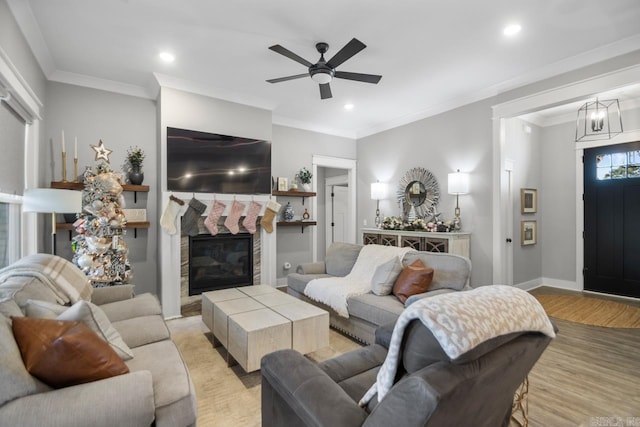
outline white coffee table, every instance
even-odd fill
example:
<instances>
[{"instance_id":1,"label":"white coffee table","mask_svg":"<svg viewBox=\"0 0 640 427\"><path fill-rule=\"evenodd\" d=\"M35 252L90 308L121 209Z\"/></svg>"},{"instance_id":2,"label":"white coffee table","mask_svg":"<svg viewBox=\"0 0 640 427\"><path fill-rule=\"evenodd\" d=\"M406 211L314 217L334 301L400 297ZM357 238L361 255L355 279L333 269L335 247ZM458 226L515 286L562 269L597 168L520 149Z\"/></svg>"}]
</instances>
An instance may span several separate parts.
<instances>
[{"instance_id":1,"label":"white coffee table","mask_svg":"<svg viewBox=\"0 0 640 427\"><path fill-rule=\"evenodd\" d=\"M329 345L329 316L328 312L282 292L268 285L256 285L202 293L202 315L203 321L214 335L214 345L222 344L227 350L227 360L230 365L235 361L247 372L258 370L262 356L277 350L292 348L304 354L308 353Z\"/></svg>"}]
</instances>

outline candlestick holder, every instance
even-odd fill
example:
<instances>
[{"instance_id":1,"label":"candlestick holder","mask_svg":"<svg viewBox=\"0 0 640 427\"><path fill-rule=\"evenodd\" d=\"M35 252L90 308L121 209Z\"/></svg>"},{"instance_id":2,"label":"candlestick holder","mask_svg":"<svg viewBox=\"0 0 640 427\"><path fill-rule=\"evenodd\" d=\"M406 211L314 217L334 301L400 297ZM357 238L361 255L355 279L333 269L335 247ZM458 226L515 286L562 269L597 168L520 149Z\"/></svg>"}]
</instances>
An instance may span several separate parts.
<instances>
[{"instance_id":1,"label":"candlestick holder","mask_svg":"<svg viewBox=\"0 0 640 427\"><path fill-rule=\"evenodd\" d=\"M67 182L67 178L66 161L66 153L64 150L62 153L62 182Z\"/></svg>"},{"instance_id":2,"label":"candlestick holder","mask_svg":"<svg viewBox=\"0 0 640 427\"><path fill-rule=\"evenodd\" d=\"M76 157L74 157L74 182L78 182L78 158Z\"/></svg>"}]
</instances>

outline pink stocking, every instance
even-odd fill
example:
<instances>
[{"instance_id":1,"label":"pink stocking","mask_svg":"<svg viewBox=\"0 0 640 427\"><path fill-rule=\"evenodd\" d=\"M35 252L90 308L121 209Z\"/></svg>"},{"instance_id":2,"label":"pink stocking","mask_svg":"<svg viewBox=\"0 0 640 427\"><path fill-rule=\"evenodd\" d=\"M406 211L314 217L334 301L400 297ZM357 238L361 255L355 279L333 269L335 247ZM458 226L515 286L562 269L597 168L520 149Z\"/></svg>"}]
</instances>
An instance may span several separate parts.
<instances>
[{"instance_id":1,"label":"pink stocking","mask_svg":"<svg viewBox=\"0 0 640 427\"><path fill-rule=\"evenodd\" d=\"M209 213L207 217L204 222L205 226L214 237L218 232L217 223L223 212L226 206L226 205L221 202L214 200Z\"/></svg>"},{"instance_id":2,"label":"pink stocking","mask_svg":"<svg viewBox=\"0 0 640 427\"><path fill-rule=\"evenodd\" d=\"M225 227L227 227L232 234L237 234L239 230L239 220L242 213L244 211L245 205L242 203L234 200L229 213L224 223Z\"/></svg>"},{"instance_id":3,"label":"pink stocking","mask_svg":"<svg viewBox=\"0 0 640 427\"><path fill-rule=\"evenodd\" d=\"M251 201L245 218L242 223L244 227L248 230L250 234L254 234L257 228L256 224L259 213L262 208L262 204L252 201Z\"/></svg>"}]
</instances>

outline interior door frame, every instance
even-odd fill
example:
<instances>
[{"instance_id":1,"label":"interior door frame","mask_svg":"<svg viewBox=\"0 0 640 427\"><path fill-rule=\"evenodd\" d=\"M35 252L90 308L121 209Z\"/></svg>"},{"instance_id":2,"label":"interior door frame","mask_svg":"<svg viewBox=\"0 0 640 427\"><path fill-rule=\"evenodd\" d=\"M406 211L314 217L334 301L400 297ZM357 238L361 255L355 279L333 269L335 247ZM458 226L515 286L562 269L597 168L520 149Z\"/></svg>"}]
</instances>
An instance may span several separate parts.
<instances>
[{"instance_id":1,"label":"interior door frame","mask_svg":"<svg viewBox=\"0 0 640 427\"><path fill-rule=\"evenodd\" d=\"M318 167L334 168L347 170L348 182L348 201L350 208L350 218L348 218L349 230L348 243L356 243L356 208L357 204L356 195L357 164L356 160L343 158L318 155L312 155L312 172L314 176L318 177ZM312 227L312 261L316 262L318 258L318 250L317 246L318 238L318 227ZM311 208L313 213L317 213L318 205L317 197L311 197ZM312 191L317 193L318 187L317 179L312 181Z\"/></svg>"},{"instance_id":2,"label":"interior door frame","mask_svg":"<svg viewBox=\"0 0 640 427\"><path fill-rule=\"evenodd\" d=\"M348 188L348 175L341 175L339 176L331 177L325 179L325 220L326 224L325 231L325 238L326 246L328 247L332 232L332 227L330 227L329 222L331 218L330 215L330 211L331 207L329 202L328 204L328 199L332 198L329 193L333 191L332 187L344 185ZM353 206L348 203L348 217L351 217L352 215Z\"/></svg>"},{"instance_id":3,"label":"interior door frame","mask_svg":"<svg viewBox=\"0 0 640 427\"><path fill-rule=\"evenodd\" d=\"M508 250L506 239L508 235L505 225L508 206L507 196L504 190L506 183L505 157L503 149L506 143L505 121L510 118L560 105L584 100L586 98L594 97L599 93L637 83L640 79L640 64L639 64L540 92L492 106L493 114L493 175L492 179L493 195L493 283L504 283L507 276L507 270L503 261ZM553 285L578 290L584 290L584 281L582 275L584 264L584 243L582 237L584 226L584 205L582 199L584 188L583 179L584 171L582 159L584 149L640 140L640 130L630 130L616 136L610 140L606 140L575 143L576 161L576 191L575 195L576 211L576 283L561 281Z\"/></svg>"}]
</instances>

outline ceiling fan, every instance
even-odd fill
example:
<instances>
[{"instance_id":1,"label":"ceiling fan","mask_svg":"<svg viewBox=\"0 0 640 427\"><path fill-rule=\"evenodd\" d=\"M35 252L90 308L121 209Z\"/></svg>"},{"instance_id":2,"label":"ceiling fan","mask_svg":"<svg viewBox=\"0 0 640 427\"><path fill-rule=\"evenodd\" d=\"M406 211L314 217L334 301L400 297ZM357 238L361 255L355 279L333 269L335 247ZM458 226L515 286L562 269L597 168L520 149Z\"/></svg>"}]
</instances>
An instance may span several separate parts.
<instances>
[{"instance_id":1,"label":"ceiling fan","mask_svg":"<svg viewBox=\"0 0 640 427\"><path fill-rule=\"evenodd\" d=\"M324 55L330 46L326 43L322 42L316 44L316 48L321 56L317 63L313 64L301 57L280 45L272 45L269 49L281 54L307 67L308 71L307 73L278 78L265 80L270 83L276 83L310 76L319 86L321 99L327 99L332 97L330 83L334 77L344 79L377 84L380 80L382 76L378 75L355 73L351 72L335 71L337 67L355 55L367 46L355 38L350 41L328 61L325 60Z\"/></svg>"}]
</instances>

